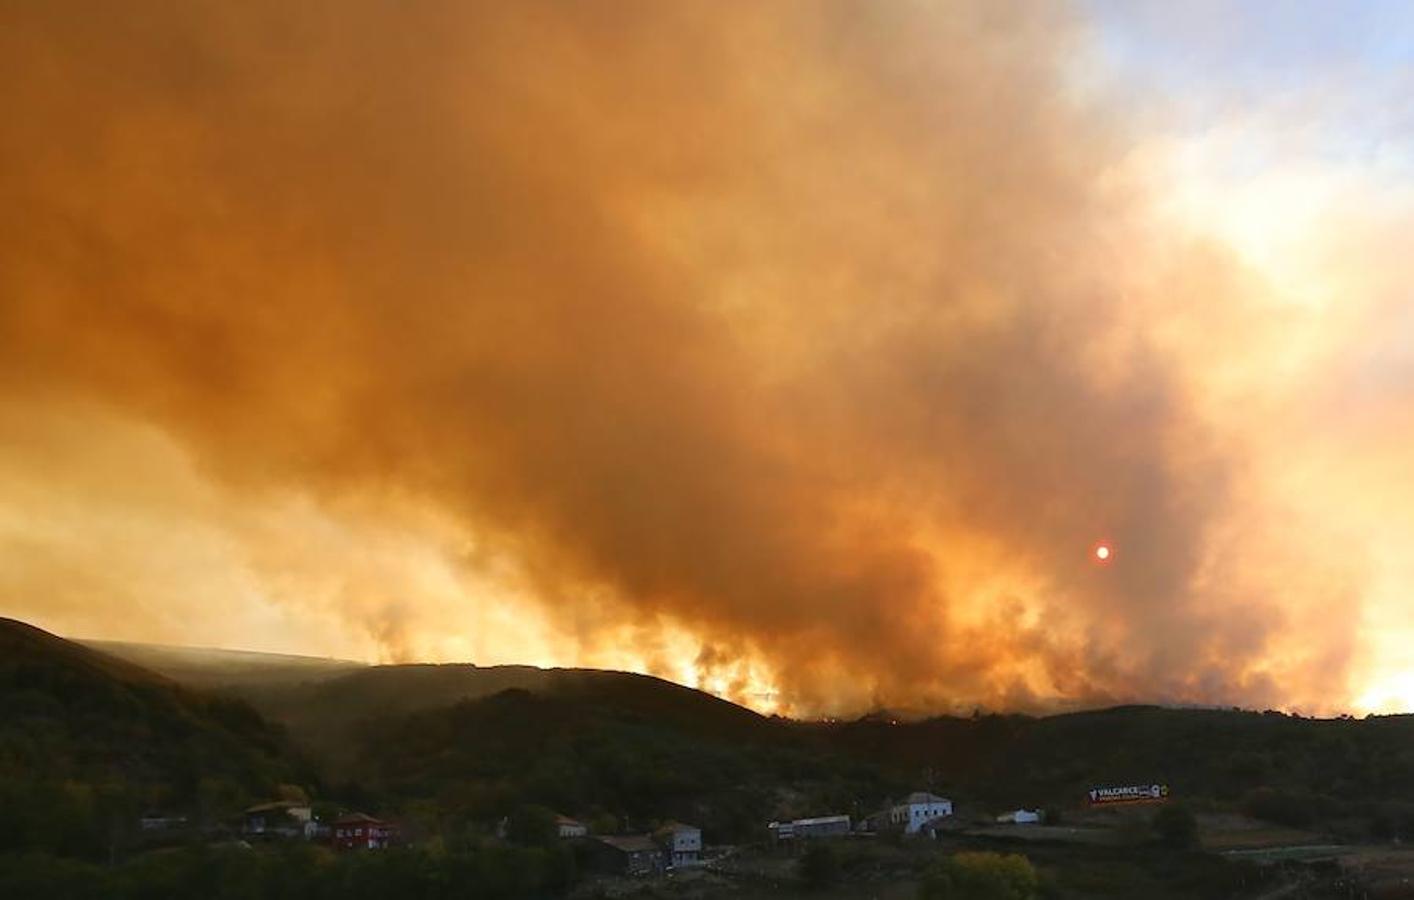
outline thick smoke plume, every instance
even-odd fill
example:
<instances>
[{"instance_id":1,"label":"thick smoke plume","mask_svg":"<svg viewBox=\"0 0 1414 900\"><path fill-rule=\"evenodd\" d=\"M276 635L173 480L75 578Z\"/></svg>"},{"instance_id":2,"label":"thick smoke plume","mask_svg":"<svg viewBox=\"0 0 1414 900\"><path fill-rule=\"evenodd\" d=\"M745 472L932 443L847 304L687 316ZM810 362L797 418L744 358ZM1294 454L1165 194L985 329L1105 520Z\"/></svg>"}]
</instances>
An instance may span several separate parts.
<instances>
[{"instance_id":1,"label":"thick smoke plume","mask_svg":"<svg viewBox=\"0 0 1414 900\"><path fill-rule=\"evenodd\" d=\"M1322 704L1341 698L1354 627L1317 611L1354 602L1359 574L1313 552L1253 475L1256 441L1227 400L1242 393L1241 359L1265 327L1252 280L1217 247L1169 239L1146 224L1144 186L1125 174L1126 137L1066 70L1084 35L1080 23L1043 4L336 2L14 3L0 11L0 81L7 85L0 147L0 378L7 492L45 477L76 486L65 460L86 459L92 491L73 486L67 511L34 501L0 546L13 611L90 610L84 622L163 621L152 637L181 637L154 591L177 568L188 585L237 578L264 598L326 590L329 616L368 629L389 657L417 655L429 632L517 627L469 617L481 586L545 628L544 661L636 664L795 712L1045 705L1120 700ZM119 521L67 558L45 532L78 529L101 498L145 508L141 541ZM238 571L203 571L193 527L240 546ZM450 568L455 585L418 583L404 562L421 553ZM182 616L234 616L184 595ZM1103 538L1117 549L1110 566L1096 566L1090 548Z\"/></svg>"}]
</instances>

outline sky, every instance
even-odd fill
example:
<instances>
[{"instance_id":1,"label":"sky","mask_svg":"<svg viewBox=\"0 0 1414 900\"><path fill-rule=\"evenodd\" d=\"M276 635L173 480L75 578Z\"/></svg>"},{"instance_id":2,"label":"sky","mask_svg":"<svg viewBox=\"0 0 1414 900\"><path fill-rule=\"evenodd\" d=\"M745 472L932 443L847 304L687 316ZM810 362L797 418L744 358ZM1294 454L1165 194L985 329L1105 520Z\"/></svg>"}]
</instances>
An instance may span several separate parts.
<instances>
[{"instance_id":1,"label":"sky","mask_svg":"<svg viewBox=\"0 0 1414 900\"><path fill-rule=\"evenodd\" d=\"M1406 236L1414 225L1414 12L1401 3L917 2L545 2L81 3L0 3L0 79L12 86L0 134L0 456L0 612L72 636L409 661L586 665L648 671L770 711L799 715L1071 708L1134 701L1356 713L1414 711L1414 300Z\"/></svg>"}]
</instances>

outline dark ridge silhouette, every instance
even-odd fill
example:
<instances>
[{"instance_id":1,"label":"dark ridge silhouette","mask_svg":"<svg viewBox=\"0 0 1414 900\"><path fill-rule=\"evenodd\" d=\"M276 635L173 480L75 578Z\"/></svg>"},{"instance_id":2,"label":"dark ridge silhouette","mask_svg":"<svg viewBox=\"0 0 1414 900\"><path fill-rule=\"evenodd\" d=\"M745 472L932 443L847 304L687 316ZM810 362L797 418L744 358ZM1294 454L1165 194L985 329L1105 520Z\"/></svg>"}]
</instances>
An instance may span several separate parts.
<instances>
[{"instance_id":1,"label":"dark ridge silhouette","mask_svg":"<svg viewBox=\"0 0 1414 900\"><path fill-rule=\"evenodd\" d=\"M296 739L339 772L347 773L359 730L372 720L383 720L487 698L506 691L522 691L562 703L601 707L651 720L659 726L694 733L749 735L760 729L766 718L715 696L651 676L630 673L584 669L544 669L517 665L484 667L467 664L372 666L330 678L286 683L250 683L230 688L232 693L251 703L268 717L284 723Z\"/></svg>"},{"instance_id":2,"label":"dark ridge silhouette","mask_svg":"<svg viewBox=\"0 0 1414 900\"><path fill-rule=\"evenodd\" d=\"M258 795L299 776L283 733L239 699L203 694L127 661L63 639L22 622L0 618L0 783L25 784L68 782L121 789L137 799L149 798L180 806L193 803L203 780L223 783L234 791Z\"/></svg>"}]
</instances>

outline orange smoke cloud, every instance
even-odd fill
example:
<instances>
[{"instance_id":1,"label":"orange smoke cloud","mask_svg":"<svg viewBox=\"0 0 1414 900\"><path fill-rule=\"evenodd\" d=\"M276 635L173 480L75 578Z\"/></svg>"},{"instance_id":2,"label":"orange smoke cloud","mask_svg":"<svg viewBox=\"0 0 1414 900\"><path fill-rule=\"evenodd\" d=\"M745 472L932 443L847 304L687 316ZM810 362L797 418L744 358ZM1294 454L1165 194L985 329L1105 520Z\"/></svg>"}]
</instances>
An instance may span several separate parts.
<instances>
[{"instance_id":1,"label":"orange smoke cloud","mask_svg":"<svg viewBox=\"0 0 1414 900\"><path fill-rule=\"evenodd\" d=\"M1225 401L1257 394L1223 342L1251 349L1275 333L1260 281L1221 247L1152 227L1142 187L1123 175L1127 136L1067 88L1065 61L1082 40L1079 22L1023 4L420 3L150 3L116 9L63 2L7 8L0 31L0 76L10 88L0 139L0 395L17 449L0 456L6 486L32 492L0 534L9 610L74 629L217 642L199 621L221 622L228 642L336 652L630 665L697 682L749 702L802 712L1099 702L1122 699L1325 706L1344 702L1356 619L1319 610L1358 610L1362 570L1326 555L1255 474L1261 442ZM1093 566L1090 547L1103 535L1121 548L1109 566Z\"/></svg>"}]
</instances>

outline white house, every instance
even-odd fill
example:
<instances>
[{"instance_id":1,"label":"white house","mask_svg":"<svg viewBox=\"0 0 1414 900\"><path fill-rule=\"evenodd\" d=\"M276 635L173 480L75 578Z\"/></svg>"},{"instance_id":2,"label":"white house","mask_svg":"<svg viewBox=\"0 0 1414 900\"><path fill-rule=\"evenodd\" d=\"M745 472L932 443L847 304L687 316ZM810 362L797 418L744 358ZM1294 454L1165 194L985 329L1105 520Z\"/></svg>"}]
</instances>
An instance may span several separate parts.
<instances>
[{"instance_id":1,"label":"white house","mask_svg":"<svg viewBox=\"0 0 1414 900\"><path fill-rule=\"evenodd\" d=\"M997 817L997 822L1011 824L1038 824L1041 820L1041 814L1039 810L1018 809L1003 814Z\"/></svg>"},{"instance_id":2,"label":"white house","mask_svg":"<svg viewBox=\"0 0 1414 900\"><path fill-rule=\"evenodd\" d=\"M913 792L889 810L889 823L896 828L900 828L906 834L917 834L924 824L935 819L952 815L954 806L951 801L927 792Z\"/></svg>"},{"instance_id":3,"label":"white house","mask_svg":"<svg viewBox=\"0 0 1414 900\"><path fill-rule=\"evenodd\" d=\"M243 828L243 833L250 836L292 838L301 836L309 838L317 827L312 815L312 808L307 804L290 801L275 801L252 806L245 810Z\"/></svg>"},{"instance_id":4,"label":"white house","mask_svg":"<svg viewBox=\"0 0 1414 900\"><path fill-rule=\"evenodd\" d=\"M556 815L556 825L559 838L574 838L587 836L588 831L586 825L563 815Z\"/></svg>"},{"instance_id":5,"label":"white house","mask_svg":"<svg viewBox=\"0 0 1414 900\"><path fill-rule=\"evenodd\" d=\"M699 862L702 849L701 830L697 827L677 822L669 822L658 830L656 834L668 857L668 862L675 867L679 866L694 865Z\"/></svg>"}]
</instances>

